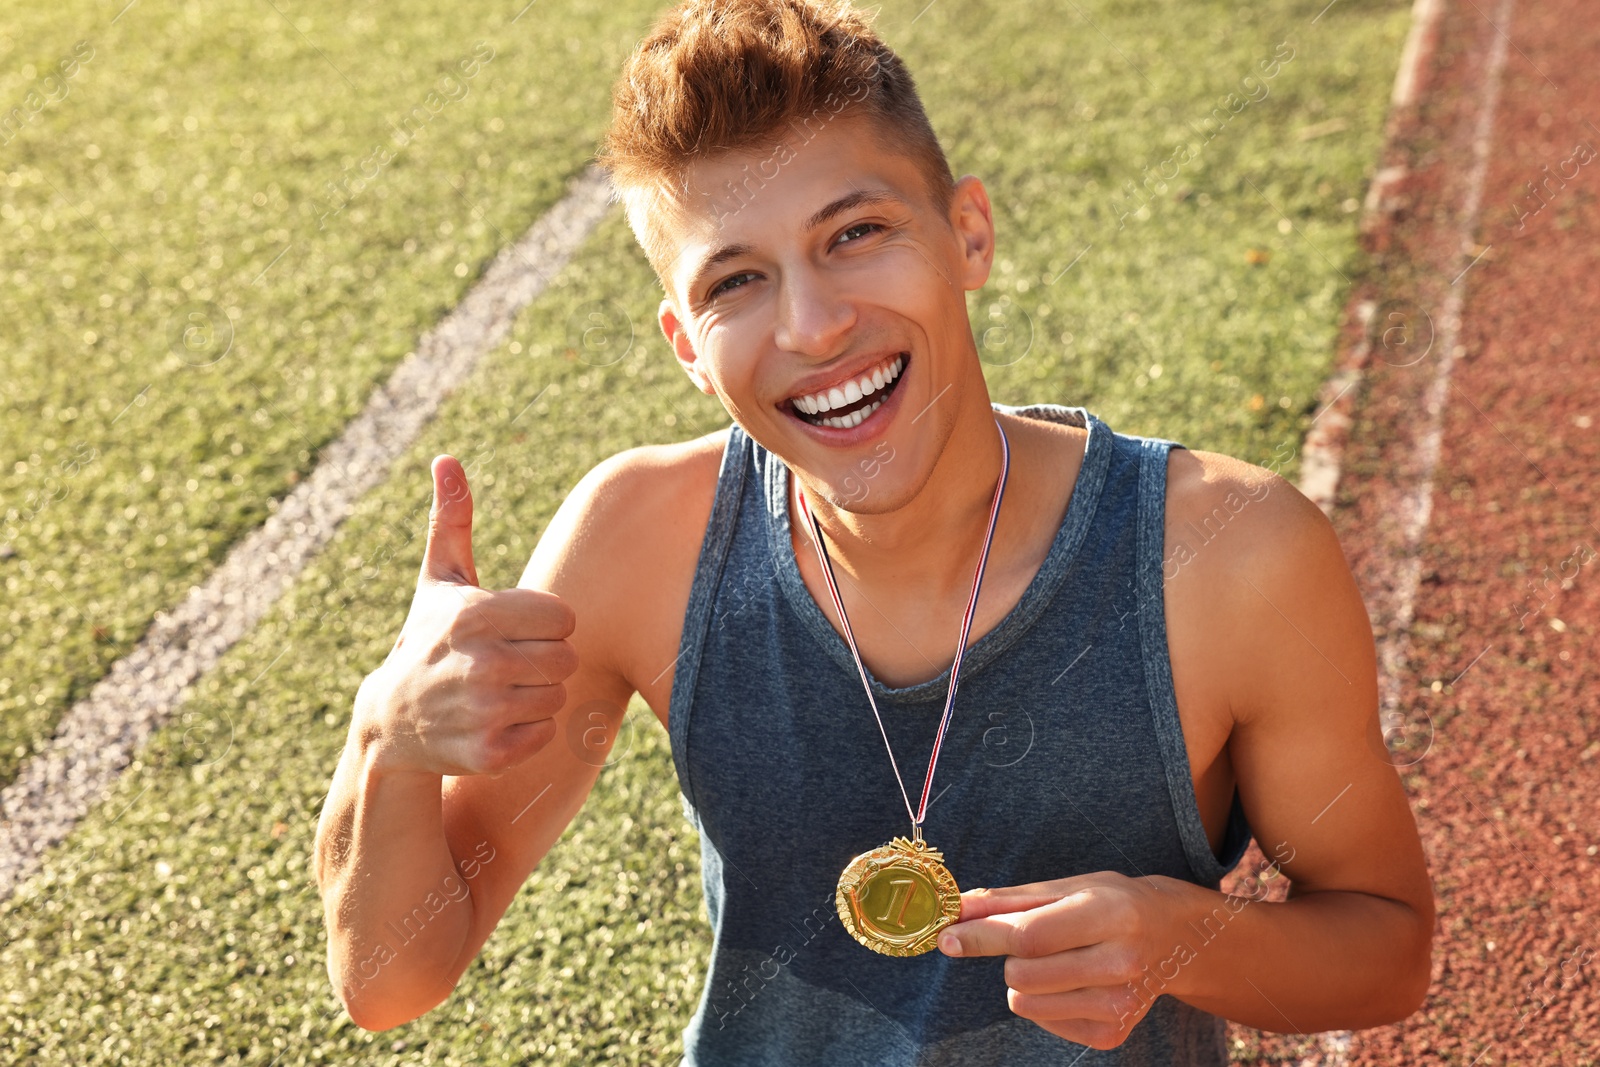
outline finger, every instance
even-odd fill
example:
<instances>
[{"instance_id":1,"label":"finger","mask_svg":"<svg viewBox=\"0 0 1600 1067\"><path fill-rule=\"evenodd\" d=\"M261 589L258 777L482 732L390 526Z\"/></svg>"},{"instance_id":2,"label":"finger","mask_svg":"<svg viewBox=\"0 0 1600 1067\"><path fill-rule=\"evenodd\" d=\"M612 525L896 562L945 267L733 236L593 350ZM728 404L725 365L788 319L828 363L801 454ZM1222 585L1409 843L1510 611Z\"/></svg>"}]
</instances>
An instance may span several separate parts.
<instances>
[{"instance_id":1,"label":"finger","mask_svg":"<svg viewBox=\"0 0 1600 1067\"><path fill-rule=\"evenodd\" d=\"M567 690L564 683L557 681L548 684L513 686L505 690L498 705L501 712L501 721L508 725L534 723L553 718L567 705Z\"/></svg>"},{"instance_id":2,"label":"finger","mask_svg":"<svg viewBox=\"0 0 1600 1067\"><path fill-rule=\"evenodd\" d=\"M555 641L526 640L509 642L512 653L509 681L513 687L535 687L555 684L570 678L576 671L579 664L577 653L569 641Z\"/></svg>"},{"instance_id":3,"label":"finger","mask_svg":"<svg viewBox=\"0 0 1600 1067\"><path fill-rule=\"evenodd\" d=\"M494 739L486 756L483 773L493 776L501 775L534 756L554 739L558 732L558 728L553 717L546 717L536 721L512 724L504 728Z\"/></svg>"},{"instance_id":4,"label":"finger","mask_svg":"<svg viewBox=\"0 0 1600 1067\"><path fill-rule=\"evenodd\" d=\"M1112 912L1107 903L1086 889L1038 907L1023 911L994 914L983 918L958 922L941 933L938 946L949 955L972 956L1000 955L1036 957L1099 943L1112 933Z\"/></svg>"},{"instance_id":5,"label":"finger","mask_svg":"<svg viewBox=\"0 0 1600 1067\"><path fill-rule=\"evenodd\" d=\"M1077 879L1067 878L1015 886L973 889L962 893L959 922L1001 914L1024 911L1044 906L1062 898L1077 888Z\"/></svg>"},{"instance_id":6,"label":"finger","mask_svg":"<svg viewBox=\"0 0 1600 1067\"><path fill-rule=\"evenodd\" d=\"M1003 972L1006 985L1019 993L1036 994L1054 993L1099 987L1124 985L1141 977L1137 955L1128 944L1117 941L1102 941L1095 944L1036 957L1010 956L1006 958Z\"/></svg>"},{"instance_id":7,"label":"finger","mask_svg":"<svg viewBox=\"0 0 1600 1067\"><path fill-rule=\"evenodd\" d=\"M1042 994L1030 994L1008 989L1007 998L1011 1011L1018 1016L1037 1022L1054 1022L1070 1020L1114 1025L1120 1021L1135 1022L1139 1013L1134 997L1125 985L1119 988L1100 987Z\"/></svg>"},{"instance_id":8,"label":"finger","mask_svg":"<svg viewBox=\"0 0 1600 1067\"><path fill-rule=\"evenodd\" d=\"M575 626L575 616L567 602L556 594L529 588L495 590L490 596L475 599L474 607L483 613L483 618L497 636L509 641L538 640L560 640L570 636Z\"/></svg>"},{"instance_id":9,"label":"finger","mask_svg":"<svg viewBox=\"0 0 1600 1067\"><path fill-rule=\"evenodd\" d=\"M428 537L422 564L422 579L477 586L477 579L471 543L473 510L472 498L464 469L454 457L441 454L432 463L433 501L429 517Z\"/></svg>"}]
</instances>

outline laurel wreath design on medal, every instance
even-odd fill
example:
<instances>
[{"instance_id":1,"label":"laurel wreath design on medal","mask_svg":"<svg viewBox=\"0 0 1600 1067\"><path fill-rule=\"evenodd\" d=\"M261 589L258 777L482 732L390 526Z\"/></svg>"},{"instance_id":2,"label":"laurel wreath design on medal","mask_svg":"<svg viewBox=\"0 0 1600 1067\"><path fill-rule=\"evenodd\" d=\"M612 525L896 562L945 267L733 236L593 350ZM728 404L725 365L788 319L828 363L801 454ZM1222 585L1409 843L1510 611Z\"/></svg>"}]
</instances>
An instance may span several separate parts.
<instances>
[{"instance_id":1,"label":"laurel wreath design on medal","mask_svg":"<svg viewBox=\"0 0 1600 1067\"><path fill-rule=\"evenodd\" d=\"M939 931L957 920L962 902L956 881L943 864L943 854L923 841L897 837L891 843L854 857L841 875L836 894L836 906L844 928L862 945L882 954L899 957L917 956L934 949Z\"/></svg>"}]
</instances>

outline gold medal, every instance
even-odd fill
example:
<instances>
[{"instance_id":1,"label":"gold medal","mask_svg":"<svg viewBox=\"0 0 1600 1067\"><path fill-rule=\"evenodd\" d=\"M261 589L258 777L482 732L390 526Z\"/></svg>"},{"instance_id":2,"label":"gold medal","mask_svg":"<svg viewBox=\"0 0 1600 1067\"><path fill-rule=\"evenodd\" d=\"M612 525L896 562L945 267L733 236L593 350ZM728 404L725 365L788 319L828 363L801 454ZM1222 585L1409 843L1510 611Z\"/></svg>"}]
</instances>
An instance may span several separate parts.
<instances>
[{"instance_id":1,"label":"gold medal","mask_svg":"<svg viewBox=\"0 0 1600 1067\"><path fill-rule=\"evenodd\" d=\"M943 855L923 841L896 837L890 843L855 857L842 873L836 895L836 906L845 929L863 946L885 955L904 957L919 955L934 949L938 932L958 919L961 905L960 891L954 878L942 863Z\"/></svg>"},{"instance_id":2,"label":"gold medal","mask_svg":"<svg viewBox=\"0 0 1600 1067\"><path fill-rule=\"evenodd\" d=\"M960 889L943 862L943 854L929 846L922 836L936 765L953 709L961 663L964 656L1009 471L1009 443L997 419L1001 448L1001 467L966 610L963 614L944 707L927 769L920 805L913 811L856 642L823 541L822 526L809 509L803 491L797 491L799 509L810 527L821 570L882 737L912 825L912 838L895 837L889 844L856 856L842 872L836 893L836 906L844 928L862 945L881 954L899 957L917 956L934 948L939 931L958 920L961 906Z\"/></svg>"}]
</instances>

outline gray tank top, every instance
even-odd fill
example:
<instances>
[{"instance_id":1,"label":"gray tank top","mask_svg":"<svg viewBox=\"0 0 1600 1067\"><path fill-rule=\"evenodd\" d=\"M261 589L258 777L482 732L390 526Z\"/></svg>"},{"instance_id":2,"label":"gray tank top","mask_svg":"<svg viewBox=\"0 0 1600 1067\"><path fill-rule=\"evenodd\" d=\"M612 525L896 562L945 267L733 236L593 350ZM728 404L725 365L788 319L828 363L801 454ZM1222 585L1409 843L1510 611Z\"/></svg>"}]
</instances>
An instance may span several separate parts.
<instances>
[{"instance_id":1,"label":"gray tank top","mask_svg":"<svg viewBox=\"0 0 1600 1067\"><path fill-rule=\"evenodd\" d=\"M706 906L715 938L703 995L684 1036L686 1064L695 1067L780 1067L1210 1065L1227 1063L1222 1020L1163 995L1120 1048L1102 1052L1064 1041L1008 1010L1002 958L883 957L852 940L834 910L835 883L851 857L908 833L906 810L849 650L802 582L791 545L788 468L734 425L729 438L688 604L670 704L670 742L686 816L700 833ZM1100 871L1168 876L1215 888L1241 855L1250 835L1236 796L1220 860L1211 850L1199 815L1174 695L1161 594L1165 473L1170 442L1118 434L1082 408L995 405L996 411L1088 427L1088 447L1062 524L1038 573L1008 616L968 649L924 830L963 888L1020 884ZM872 678L874 694L908 789L921 788L947 685L949 671L926 683L893 689Z\"/></svg>"}]
</instances>

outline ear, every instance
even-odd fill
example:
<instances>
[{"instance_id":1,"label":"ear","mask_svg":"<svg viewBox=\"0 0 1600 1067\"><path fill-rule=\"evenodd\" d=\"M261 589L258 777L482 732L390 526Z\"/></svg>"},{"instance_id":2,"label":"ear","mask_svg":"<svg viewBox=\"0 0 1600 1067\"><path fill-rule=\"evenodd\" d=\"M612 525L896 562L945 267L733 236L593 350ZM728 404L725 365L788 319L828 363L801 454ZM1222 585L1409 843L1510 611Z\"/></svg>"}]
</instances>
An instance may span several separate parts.
<instances>
[{"instance_id":1,"label":"ear","mask_svg":"<svg viewBox=\"0 0 1600 1067\"><path fill-rule=\"evenodd\" d=\"M709 396L716 396L715 386L705 371L672 302L671 297L663 299L658 308L658 322L678 362L699 390Z\"/></svg>"},{"instance_id":2,"label":"ear","mask_svg":"<svg viewBox=\"0 0 1600 1067\"><path fill-rule=\"evenodd\" d=\"M986 282L991 269L995 248L995 232L990 202L981 180L970 174L957 180L950 204L950 224L958 242L961 261L960 277L964 289L970 291L980 289Z\"/></svg>"}]
</instances>

